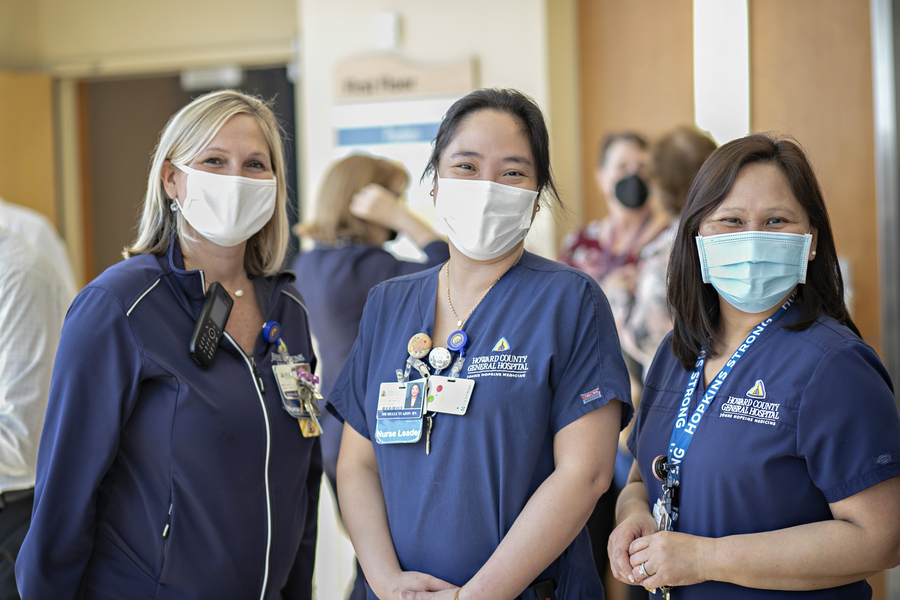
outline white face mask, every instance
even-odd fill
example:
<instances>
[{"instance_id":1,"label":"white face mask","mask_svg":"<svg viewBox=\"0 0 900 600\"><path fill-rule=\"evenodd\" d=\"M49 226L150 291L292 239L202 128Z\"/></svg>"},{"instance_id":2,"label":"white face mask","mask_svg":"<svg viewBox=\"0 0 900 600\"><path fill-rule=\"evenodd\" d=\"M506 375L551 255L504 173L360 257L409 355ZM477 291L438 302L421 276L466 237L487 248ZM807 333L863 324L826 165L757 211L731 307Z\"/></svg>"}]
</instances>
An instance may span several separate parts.
<instances>
[{"instance_id":1,"label":"white face mask","mask_svg":"<svg viewBox=\"0 0 900 600\"><path fill-rule=\"evenodd\" d=\"M277 187L275 179L258 179L209 173L184 166L177 166L187 176L185 197L180 208L185 219L202 236L215 244L226 247L235 246L245 241L260 230L271 218L275 210Z\"/></svg>"},{"instance_id":2,"label":"white face mask","mask_svg":"<svg viewBox=\"0 0 900 600\"><path fill-rule=\"evenodd\" d=\"M447 179L438 177L439 185L435 200L436 225L439 231L446 234L455 247L468 257L477 260L490 260L503 255L525 238L531 225L534 203L538 196L537 192L483 180Z\"/></svg>"}]
</instances>

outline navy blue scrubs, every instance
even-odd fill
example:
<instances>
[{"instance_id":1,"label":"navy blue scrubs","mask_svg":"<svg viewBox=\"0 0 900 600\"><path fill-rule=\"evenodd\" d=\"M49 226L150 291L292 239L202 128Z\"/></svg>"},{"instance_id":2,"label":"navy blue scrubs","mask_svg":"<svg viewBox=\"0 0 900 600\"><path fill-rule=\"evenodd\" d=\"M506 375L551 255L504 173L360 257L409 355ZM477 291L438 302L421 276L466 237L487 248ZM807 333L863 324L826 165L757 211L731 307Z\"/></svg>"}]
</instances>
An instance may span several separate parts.
<instances>
[{"instance_id":1,"label":"navy blue scrubs","mask_svg":"<svg viewBox=\"0 0 900 600\"><path fill-rule=\"evenodd\" d=\"M733 368L697 428L681 468L680 505L675 531L712 538L776 530L833 518L828 505L900 474L900 422L890 380L876 353L847 328L828 317L822 317L805 331L790 331L781 327L800 318L796 302L780 320L767 327ZM636 457L652 506L661 495L661 485L652 475L651 464L656 456L666 454L674 422L690 375L671 354L670 336L662 343L648 373L641 403L627 446ZM870 599L872 590L864 580L837 588L800 592L750 589L720 582L708 582L673 590L673 598L688 600L712 599ZM704 391L697 385L688 415L692 413Z\"/></svg>"},{"instance_id":2,"label":"navy blue scrubs","mask_svg":"<svg viewBox=\"0 0 900 600\"><path fill-rule=\"evenodd\" d=\"M631 419L630 386L609 306L597 283L584 273L526 252L492 289L464 325L470 341L462 374L476 382L466 415L436 414L431 439L431 455L426 455L424 438L415 444L374 444L392 538L402 569L428 573L460 586L470 579L488 560L537 488L554 471L553 438L565 426L616 398L623 403L622 426ZM385 282L372 290L363 315L359 337L330 397L331 407L362 436L374 441L378 393L381 382L396 381L395 370L404 366L409 338L417 332L432 332L439 270L435 269ZM557 598L603 599L603 592L591 554L585 529L541 577L557 581ZM535 598L529 589L521 597Z\"/></svg>"}]
</instances>

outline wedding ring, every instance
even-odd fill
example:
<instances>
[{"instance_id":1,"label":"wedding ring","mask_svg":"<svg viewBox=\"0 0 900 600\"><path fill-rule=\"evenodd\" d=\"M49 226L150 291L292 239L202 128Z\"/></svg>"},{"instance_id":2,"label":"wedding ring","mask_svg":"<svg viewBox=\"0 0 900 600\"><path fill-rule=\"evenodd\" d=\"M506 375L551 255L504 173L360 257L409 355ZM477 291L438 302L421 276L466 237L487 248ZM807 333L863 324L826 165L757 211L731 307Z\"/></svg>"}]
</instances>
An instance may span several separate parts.
<instances>
[{"instance_id":1,"label":"wedding ring","mask_svg":"<svg viewBox=\"0 0 900 600\"><path fill-rule=\"evenodd\" d=\"M639 570L639 571L643 578L645 578L645 579L649 577L649 575L646 570L645 567L646 562L645 562L640 565Z\"/></svg>"}]
</instances>

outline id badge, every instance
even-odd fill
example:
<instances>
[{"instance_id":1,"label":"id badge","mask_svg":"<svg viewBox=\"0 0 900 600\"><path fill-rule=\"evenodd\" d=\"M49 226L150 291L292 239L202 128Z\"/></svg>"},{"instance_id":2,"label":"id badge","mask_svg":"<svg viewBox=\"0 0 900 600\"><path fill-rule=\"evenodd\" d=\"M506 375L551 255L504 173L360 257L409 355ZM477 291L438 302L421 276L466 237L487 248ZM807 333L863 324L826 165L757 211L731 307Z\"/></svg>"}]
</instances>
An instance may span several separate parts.
<instances>
[{"instance_id":1,"label":"id badge","mask_svg":"<svg viewBox=\"0 0 900 600\"><path fill-rule=\"evenodd\" d=\"M671 530L671 517L666 509L662 499L658 499L653 508L653 516L656 522L659 531L667 531Z\"/></svg>"},{"instance_id":2,"label":"id badge","mask_svg":"<svg viewBox=\"0 0 900 600\"><path fill-rule=\"evenodd\" d=\"M310 418L303 405L303 400L300 395L301 393L300 386L294 373L296 367L292 365L277 364L272 366L276 381L283 401L282 404L286 411L294 418Z\"/></svg>"},{"instance_id":3,"label":"id badge","mask_svg":"<svg viewBox=\"0 0 900 600\"><path fill-rule=\"evenodd\" d=\"M423 415L423 407L427 389L427 381L425 378L404 383L394 382L387 382L380 385L376 416L377 420L392 420L396 419L407 420L421 419Z\"/></svg>"},{"instance_id":4,"label":"id badge","mask_svg":"<svg viewBox=\"0 0 900 600\"><path fill-rule=\"evenodd\" d=\"M426 388L425 379L404 383L396 382L385 382L380 385L376 417L375 441L380 444L415 443L421 439L423 427L422 410ZM419 388L417 393L412 391L413 385ZM419 415L412 418L405 415Z\"/></svg>"},{"instance_id":5,"label":"id badge","mask_svg":"<svg viewBox=\"0 0 900 600\"><path fill-rule=\"evenodd\" d=\"M464 415L469 404L475 384L475 380L460 378L452 378L441 376L433 376L428 379L428 387L427 408L429 412L443 413L457 415Z\"/></svg>"}]
</instances>

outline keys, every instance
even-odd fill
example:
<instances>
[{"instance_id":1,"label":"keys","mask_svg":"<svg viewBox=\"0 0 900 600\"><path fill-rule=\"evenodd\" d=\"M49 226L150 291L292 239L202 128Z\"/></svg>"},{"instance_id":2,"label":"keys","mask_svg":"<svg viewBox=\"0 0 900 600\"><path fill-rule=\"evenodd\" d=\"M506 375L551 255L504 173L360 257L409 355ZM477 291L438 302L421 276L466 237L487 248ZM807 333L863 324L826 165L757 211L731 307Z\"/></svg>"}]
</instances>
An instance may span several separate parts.
<instances>
[{"instance_id":1,"label":"keys","mask_svg":"<svg viewBox=\"0 0 900 600\"><path fill-rule=\"evenodd\" d=\"M671 600L671 588L668 586L664 586L660 588L660 591L662 600Z\"/></svg>"},{"instance_id":2,"label":"keys","mask_svg":"<svg viewBox=\"0 0 900 600\"><path fill-rule=\"evenodd\" d=\"M320 426L317 414L318 409L315 405L312 400L307 400L304 404L304 408L315 425L315 430L321 431L321 426Z\"/></svg>"},{"instance_id":3,"label":"keys","mask_svg":"<svg viewBox=\"0 0 900 600\"><path fill-rule=\"evenodd\" d=\"M431 412L425 415L426 435L426 455L430 455L431 443L431 434L433 426L434 420L434 416Z\"/></svg>"}]
</instances>

